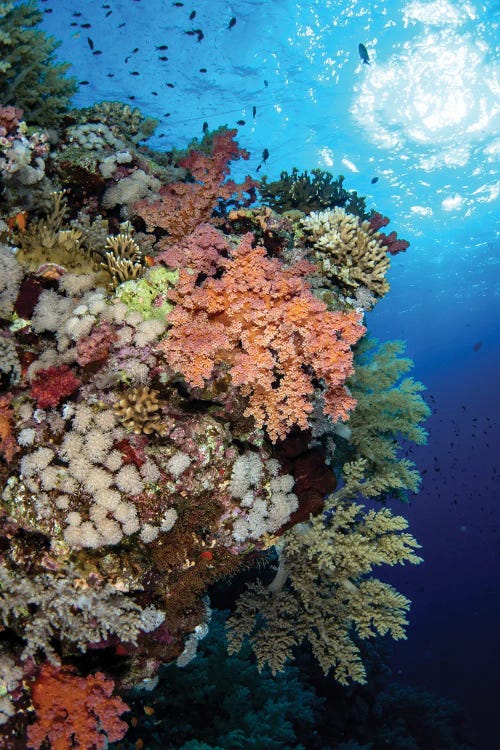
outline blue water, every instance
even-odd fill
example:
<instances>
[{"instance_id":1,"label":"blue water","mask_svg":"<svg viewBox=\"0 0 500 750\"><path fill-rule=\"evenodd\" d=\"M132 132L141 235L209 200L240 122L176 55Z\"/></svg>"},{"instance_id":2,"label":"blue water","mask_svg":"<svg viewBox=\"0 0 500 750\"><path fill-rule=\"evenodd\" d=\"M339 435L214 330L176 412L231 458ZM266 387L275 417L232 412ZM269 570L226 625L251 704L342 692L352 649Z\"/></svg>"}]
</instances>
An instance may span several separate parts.
<instances>
[{"instance_id":1,"label":"blue water","mask_svg":"<svg viewBox=\"0 0 500 750\"><path fill-rule=\"evenodd\" d=\"M404 338L415 361L415 377L427 384L427 401L433 408L428 445L412 453L424 475L423 489L406 510L412 531L423 545L424 566L392 572L390 578L413 602L409 640L393 648L392 668L402 679L458 701L469 716L479 749L491 750L499 746L496 718L500 693L498 479L498 393L500 354L498 321L500 225L500 5L495 2L324 0L297 3L290 0L197 0L176 8L170 0L109 0L108 4L85 0L50 0L39 4L45 11L44 28L62 41L58 56L72 63L81 87L73 102L82 107L104 99L128 101L161 121L150 146L167 150L201 136L204 121L212 128L245 120L237 139L252 155L234 174L277 178L281 170L322 168L346 176L346 186L367 196L367 205L392 218L389 228L410 241L410 249L394 258L390 274L391 292L367 318L372 333L382 339ZM371 65L363 64L357 52L360 41L367 47ZM264 147L271 154L257 175ZM184 32L201 28L203 40ZM102 53L92 54L87 36Z\"/></svg>"}]
</instances>

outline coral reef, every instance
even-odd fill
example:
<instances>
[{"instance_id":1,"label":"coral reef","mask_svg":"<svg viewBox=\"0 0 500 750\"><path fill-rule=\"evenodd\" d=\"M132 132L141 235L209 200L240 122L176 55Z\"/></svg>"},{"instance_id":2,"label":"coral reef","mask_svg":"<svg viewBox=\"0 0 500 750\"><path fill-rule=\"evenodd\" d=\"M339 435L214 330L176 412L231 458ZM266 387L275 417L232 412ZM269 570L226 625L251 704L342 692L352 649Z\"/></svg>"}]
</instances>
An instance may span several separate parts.
<instances>
[{"instance_id":1,"label":"coral reef","mask_svg":"<svg viewBox=\"0 0 500 750\"><path fill-rule=\"evenodd\" d=\"M26 129L20 101L0 108L0 167L6 186L0 198L0 605L1 651L0 725L6 750L28 747L101 747L124 736L122 695L135 686L153 688L162 663L176 670L193 661L211 622L209 592L239 572L253 580L228 622L233 650L249 635L261 666L268 661L274 671L283 667L293 645L309 640L321 665L343 683L365 679L358 641L384 633L403 638L408 599L370 575L374 565L418 562L416 544L399 516L365 509L355 501L357 495L383 499L418 488L416 469L399 456L392 441L400 436L421 444L426 408L395 343L375 350L360 341L365 332L363 312L388 291L385 275L394 243L367 224L363 201L326 174L292 175L295 194L311 208L338 206L326 214L285 216L281 206L252 208L258 182L248 177L240 185L228 179L231 161L249 156L235 141L235 131L220 128L182 151L159 155L139 145L155 125L138 111L112 101L67 114L53 133ZM281 747L292 746L291 722L268 712L270 738ZM274 582L265 587L256 571L280 554Z\"/></svg>"}]
</instances>

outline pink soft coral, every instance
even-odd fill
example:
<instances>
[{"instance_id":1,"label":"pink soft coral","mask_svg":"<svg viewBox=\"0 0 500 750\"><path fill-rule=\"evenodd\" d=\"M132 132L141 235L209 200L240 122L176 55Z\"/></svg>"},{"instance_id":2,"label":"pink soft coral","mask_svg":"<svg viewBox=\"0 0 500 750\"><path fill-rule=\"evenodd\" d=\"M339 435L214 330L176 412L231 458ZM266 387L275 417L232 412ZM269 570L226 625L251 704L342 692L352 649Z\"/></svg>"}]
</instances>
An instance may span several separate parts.
<instances>
[{"instance_id":1,"label":"pink soft coral","mask_svg":"<svg viewBox=\"0 0 500 750\"><path fill-rule=\"evenodd\" d=\"M48 664L43 665L31 691L32 702L37 714L36 722L28 727L28 748L38 750L47 738L53 750L67 750L71 748L86 750L104 750L108 745L108 741L117 741L125 735L128 725L118 717L129 708L119 697L113 696L114 682L106 679L103 673L91 674L84 678L76 675L71 667L58 667Z\"/></svg>"},{"instance_id":2,"label":"pink soft coral","mask_svg":"<svg viewBox=\"0 0 500 750\"><path fill-rule=\"evenodd\" d=\"M263 246L253 246L253 234L246 234L236 250L227 245L227 259L221 253L219 273L221 278L209 277L200 283L198 275L191 270L182 269L177 287L168 295L177 304L169 317L171 327L168 337L159 345L170 367L183 375L192 387L202 387L212 375L215 365L225 363L228 367L232 382L249 401L245 415L253 417L257 426L266 428L271 440L285 437L294 425L307 429L309 415L312 410L313 378L322 378L326 386L325 398L326 410L335 419L346 419L355 402L342 385L353 372L351 345L365 332L356 313L329 312L324 303L314 296L304 278L304 272L312 269L304 263L287 268L277 259L269 259Z\"/></svg>"},{"instance_id":3,"label":"pink soft coral","mask_svg":"<svg viewBox=\"0 0 500 750\"><path fill-rule=\"evenodd\" d=\"M227 200L235 195L241 200L245 192L249 194L248 202L252 202L257 182L247 176L242 184L238 184L231 180L224 181L229 173L229 162L239 158L248 159L248 153L239 147L234 138L237 130L223 130L213 134L210 153L194 149L190 150L186 157L179 161L179 165L189 170L195 181L174 182L163 186L159 189L161 200L151 203L146 200L141 200L134 205L134 211L145 220L148 232L159 228L167 230L171 242L177 242L183 237L193 231L198 224L209 221L219 198Z\"/></svg>"}]
</instances>

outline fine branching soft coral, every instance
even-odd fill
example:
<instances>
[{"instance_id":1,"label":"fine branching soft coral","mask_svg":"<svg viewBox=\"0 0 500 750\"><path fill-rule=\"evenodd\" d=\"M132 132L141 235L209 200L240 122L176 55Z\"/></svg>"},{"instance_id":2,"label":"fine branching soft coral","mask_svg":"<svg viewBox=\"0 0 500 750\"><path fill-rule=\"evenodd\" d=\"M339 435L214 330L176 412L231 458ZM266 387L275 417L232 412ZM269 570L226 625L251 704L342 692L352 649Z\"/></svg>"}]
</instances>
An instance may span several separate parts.
<instances>
[{"instance_id":1,"label":"fine branching soft coral","mask_svg":"<svg viewBox=\"0 0 500 750\"><path fill-rule=\"evenodd\" d=\"M335 420L345 420L355 403L343 386L352 371L351 347L364 332L357 313L328 312L325 304L315 298L304 278L308 265L284 267L277 259L268 258L263 247L253 245L253 235L248 233L231 253L231 259L221 258L219 265L223 271L219 278L208 278L200 285L192 272L181 271L178 284L168 297L177 304L169 317L171 328L167 337L160 347L172 369L183 374L190 386L202 388L218 364L226 364L232 382L249 401L244 415L253 417L258 428L265 426L271 439L284 438L294 425L306 430L308 416L312 410L313 377L323 379L325 410Z\"/></svg>"}]
</instances>

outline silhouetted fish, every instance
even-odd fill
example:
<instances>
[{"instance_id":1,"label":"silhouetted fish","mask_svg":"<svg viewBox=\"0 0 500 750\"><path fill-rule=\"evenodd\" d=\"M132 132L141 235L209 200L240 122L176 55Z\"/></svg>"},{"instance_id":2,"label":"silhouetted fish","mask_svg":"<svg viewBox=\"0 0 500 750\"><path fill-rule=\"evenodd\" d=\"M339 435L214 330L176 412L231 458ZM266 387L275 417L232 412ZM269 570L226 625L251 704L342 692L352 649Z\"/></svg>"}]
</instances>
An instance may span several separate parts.
<instances>
[{"instance_id":1,"label":"silhouetted fish","mask_svg":"<svg viewBox=\"0 0 500 750\"><path fill-rule=\"evenodd\" d=\"M232 17L229 22L228 24L228 28L230 31L232 27L233 28L236 23L236 18L234 17Z\"/></svg>"},{"instance_id":2,"label":"silhouetted fish","mask_svg":"<svg viewBox=\"0 0 500 750\"><path fill-rule=\"evenodd\" d=\"M376 176L371 179L371 184L375 184L377 183L379 179L378 176Z\"/></svg>"},{"instance_id":3,"label":"silhouetted fish","mask_svg":"<svg viewBox=\"0 0 500 750\"><path fill-rule=\"evenodd\" d=\"M89 46L92 51L94 48L94 44L93 40L89 37L87 37L88 46Z\"/></svg>"},{"instance_id":4,"label":"silhouetted fish","mask_svg":"<svg viewBox=\"0 0 500 750\"><path fill-rule=\"evenodd\" d=\"M482 346L483 342L481 341L479 341L475 343L473 347L473 351L475 352L479 351L479 350Z\"/></svg>"},{"instance_id":5,"label":"silhouetted fish","mask_svg":"<svg viewBox=\"0 0 500 750\"><path fill-rule=\"evenodd\" d=\"M364 64L370 64L369 61L369 57L368 52L364 44L360 43L358 47L360 57L362 60Z\"/></svg>"}]
</instances>

